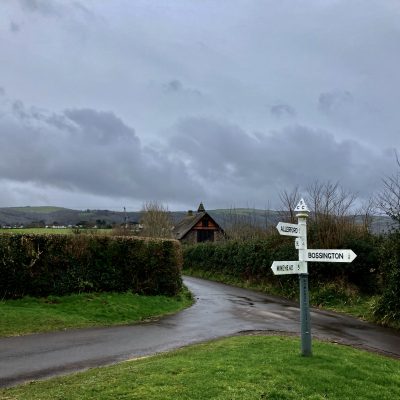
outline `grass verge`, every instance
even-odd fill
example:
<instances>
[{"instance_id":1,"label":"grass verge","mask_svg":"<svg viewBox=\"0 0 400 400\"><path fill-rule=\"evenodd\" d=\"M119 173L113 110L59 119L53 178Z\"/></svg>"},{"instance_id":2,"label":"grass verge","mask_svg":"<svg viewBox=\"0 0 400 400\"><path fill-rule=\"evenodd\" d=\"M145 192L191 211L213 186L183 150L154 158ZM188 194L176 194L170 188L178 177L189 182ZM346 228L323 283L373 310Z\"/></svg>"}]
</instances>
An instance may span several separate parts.
<instances>
[{"instance_id":1,"label":"grass verge","mask_svg":"<svg viewBox=\"0 0 400 400\"><path fill-rule=\"evenodd\" d=\"M57 378L0 391L0 398L7 400L28 399L32 400L89 399L149 399L154 400L181 399L201 400L208 399L270 399L344 400L349 399L391 400L400 398L400 361L343 346L314 341L314 357L304 358L299 355L299 339L283 337L248 336L230 338L204 344L192 346L170 353L122 363L114 366L94 369L67 377Z\"/></svg>"},{"instance_id":2,"label":"grass verge","mask_svg":"<svg viewBox=\"0 0 400 400\"><path fill-rule=\"evenodd\" d=\"M193 301L190 292L185 288L180 294L174 297L158 296L144 296L131 293L92 293L76 294L65 296L51 296L44 298L37 298L27 297L16 300L6 300L0 301L0 336L8 336L59 330L70 328L77 328L128 324L176 312L191 305Z\"/></svg>"},{"instance_id":3,"label":"grass verge","mask_svg":"<svg viewBox=\"0 0 400 400\"><path fill-rule=\"evenodd\" d=\"M377 322L373 316L372 311L374 304L377 300L377 296L362 296L354 292L347 293L343 292L341 296L338 295L338 287L333 284L324 287L314 288L310 285L310 302L312 306L328 310L345 313L370 322ZM259 281L245 280L216 272L211 273L206 271L186 269L182 272L187 275L207 279L240 287L260 291L267 294L285 297L294 300L298 300L298 292L288 291L267 281L257 280ZM400 327L393 323L390 327L399 329Z\"/></svg>"}]
</instances>

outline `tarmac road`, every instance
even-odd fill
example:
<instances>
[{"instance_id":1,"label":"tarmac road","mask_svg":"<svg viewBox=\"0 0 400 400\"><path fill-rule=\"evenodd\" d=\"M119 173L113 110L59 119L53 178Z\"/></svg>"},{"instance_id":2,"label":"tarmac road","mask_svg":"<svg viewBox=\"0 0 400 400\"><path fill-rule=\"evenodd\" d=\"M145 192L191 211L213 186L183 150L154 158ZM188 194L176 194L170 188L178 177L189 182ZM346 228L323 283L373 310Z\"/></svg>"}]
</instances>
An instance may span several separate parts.
<instances>
[{"instance_id":1,"label":"tarmac road","mask_svg":"<svg viewBox=\"0 0 400 400\"><path fill-rule=\"evenodd\" d=\"M51 376L67 374L71 372L169 350L190 344L226 336L253 331L287 332L298 335L300 330L298 305L289 301L248 290L186 276L184 281L196 298L196 302L192 307L177 314L165 317L157 321L129 326L73 330L51 333L5 338L0 339L0 387L12 386L26 381L46 378ZM367 349L400 358L400 333L392 330L383 328L343 315L311 309L312 335L316 337Z\"/></svg>"}]
</instances>

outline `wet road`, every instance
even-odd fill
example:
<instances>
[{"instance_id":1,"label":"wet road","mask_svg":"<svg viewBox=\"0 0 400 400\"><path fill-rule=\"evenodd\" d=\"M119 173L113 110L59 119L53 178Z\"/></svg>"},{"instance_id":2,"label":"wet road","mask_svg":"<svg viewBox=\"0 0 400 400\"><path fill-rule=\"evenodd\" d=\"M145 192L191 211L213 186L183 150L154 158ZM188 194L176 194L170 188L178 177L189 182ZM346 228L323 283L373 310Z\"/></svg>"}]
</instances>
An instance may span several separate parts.
<instances>
[{"instance_id":1,"label":"wet road","mask_svg":"<svg viewBox=\"0 0 400 400\"><path fill-rule=\"evenodd\" d=\"M186 277L184 281L196 298L194 306L177 314L152 322L139 325L75 330L0 339L0 387L11 386L25 381L59 375L96 366L109 364L128 359L173 349L189 344L248 331L278 331L300 334L299 311L297 304L255 292L190 277ZM378 327L346 316L318 310L311 310L312 336L377 351L390 355L400 357L400 333L387 329Z\"/></svg>"}]
</instances>

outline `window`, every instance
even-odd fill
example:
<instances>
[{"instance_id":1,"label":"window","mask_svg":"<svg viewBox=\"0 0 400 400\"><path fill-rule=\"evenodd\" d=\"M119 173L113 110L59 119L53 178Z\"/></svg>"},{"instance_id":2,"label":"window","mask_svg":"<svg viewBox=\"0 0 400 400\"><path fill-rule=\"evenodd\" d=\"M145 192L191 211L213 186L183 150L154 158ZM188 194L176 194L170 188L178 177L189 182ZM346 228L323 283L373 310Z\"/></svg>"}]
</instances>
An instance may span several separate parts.
<instances>
[{"instance_id":1,"label":"window","mask_svg":"<svg viewBox=\"0 0 400 400\"><path fill-rule=\"evenodd\" d=\"M212 230L198 230L197 233L197 242L214 241L214 231Z\"/></svg>"}]
</instances>

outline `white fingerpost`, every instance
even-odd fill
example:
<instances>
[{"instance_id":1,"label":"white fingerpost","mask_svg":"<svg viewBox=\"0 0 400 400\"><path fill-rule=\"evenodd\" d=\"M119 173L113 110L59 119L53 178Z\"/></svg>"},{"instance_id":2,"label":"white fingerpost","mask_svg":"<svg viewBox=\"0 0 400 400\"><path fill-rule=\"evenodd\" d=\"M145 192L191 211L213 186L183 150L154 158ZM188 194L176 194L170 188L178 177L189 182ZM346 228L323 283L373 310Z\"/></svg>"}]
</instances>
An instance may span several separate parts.
<instances>
[{"instance_id":1,"label":"white fingerpost","mask_svg":"<svg viewBox=\"0 0 400 400\"><path fill-rule=\"evenodd\" d=\"M299 273L300 310L301 334L301 354L304 356L312 356L311 329L310 315L309 302L308 278L307 247L307 219L310 211L302 198L294 210L298 219L298 224L301 235L295 244L297 249L298 247L299 261L302 265L302 270L306 272Z\"/></svg>"},{"instance_id":2,"label":"white fingerpost","mask_svg":"<svg viewBox=\"0 0 400 400\"><path fill-rule=\"evenodd\" d=\"M300 298L301 341L301 354L304 356L312 356L311 335L311 327L309 303L308 276L308 262L318 262L347 263L351 262L356 258L356 254L350 249L307 249L307 219L310 211L302 198L294 210L298 219L298 224L279 222L276 228L280 235L291 236L296 237L295 242L295 247L298 251L299 261L274 261L271 268L275 275L299 274Z\"/></svg>"}]
</instances>

